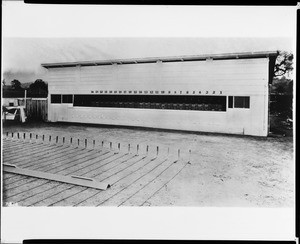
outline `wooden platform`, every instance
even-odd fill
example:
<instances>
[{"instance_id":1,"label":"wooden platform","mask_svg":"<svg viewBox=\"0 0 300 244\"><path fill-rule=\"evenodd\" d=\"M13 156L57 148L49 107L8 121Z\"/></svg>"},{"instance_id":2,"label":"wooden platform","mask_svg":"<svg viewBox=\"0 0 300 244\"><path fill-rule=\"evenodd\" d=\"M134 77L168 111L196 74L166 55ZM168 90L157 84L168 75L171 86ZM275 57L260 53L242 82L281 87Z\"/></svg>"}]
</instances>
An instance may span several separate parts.
<instances>
[{"instance_id":1,"label":"wooden platform","mask_svg":"<svg viewBox=\"0 0 300 244\"><path fill-rule=\"evenodd\" d=\"M188 161L179 159L175 156L169 155L149 155L145 153L140 154L129 152L98 146L92 148L80 146L68 143L56 143L55 138L52 142L47 142L41 139L34 139L26 135L28 139L24 139L22 134L18 136L14 135L14 138L8 137L4 137L3 142L3 163L15 165L20 168L65 176L75 175L94 179L100 182L107 182L111 187L106 190L102 190L55 181L18 174L3 172L3 205L36 206L119 206L123 205L138 206L147 205L147 200L152 197L165 185L176 177L188 163Z\"/></svg>"}]
</instances>

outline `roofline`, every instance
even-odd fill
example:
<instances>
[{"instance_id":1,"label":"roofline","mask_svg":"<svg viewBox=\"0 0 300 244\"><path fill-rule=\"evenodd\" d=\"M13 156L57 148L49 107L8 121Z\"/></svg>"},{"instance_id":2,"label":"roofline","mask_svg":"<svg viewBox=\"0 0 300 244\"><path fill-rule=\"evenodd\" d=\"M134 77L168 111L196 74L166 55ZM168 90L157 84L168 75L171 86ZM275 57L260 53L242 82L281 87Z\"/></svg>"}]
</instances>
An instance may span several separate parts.
<instances>
[{"instance_id":1,"label":"roofline","mask_svg":"<svg viewBox=\"0 0 300 244\"><path fill-rule=\"evenodd\" d=\"M263 52L254 52L232 53L217 54L195 55L176 56L168 57L154 57L148 58L126 59L103 60L87 61L70 62L50 63L43 63L40 65L47 69L50 68L70 67L83 66L91 66L104 65L123 64L127 64L150 63L155 63L159 61L164 62L169 62L192 61L199 61L209 59L217 60L234 59L239 59L260 58L275 57L278 55L278 51L265 51Z\"/></svg>"}]
</instances>

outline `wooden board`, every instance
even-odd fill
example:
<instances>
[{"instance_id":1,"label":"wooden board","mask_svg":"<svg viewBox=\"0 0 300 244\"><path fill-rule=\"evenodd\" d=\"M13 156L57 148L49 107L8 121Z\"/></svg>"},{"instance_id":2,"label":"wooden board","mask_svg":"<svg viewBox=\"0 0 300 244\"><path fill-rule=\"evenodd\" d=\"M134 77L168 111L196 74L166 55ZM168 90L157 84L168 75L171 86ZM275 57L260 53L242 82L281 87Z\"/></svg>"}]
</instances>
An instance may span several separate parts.
<instances>
[{"instance_id":1,"label":"wooden board","mask_svg":"<svg viewBox=\"0 0 300 244\"><path fill-rule=\"evenodd\" d=\"M30 170L17 167L15 165L5 164L3 166L3 171L6 172L18 174L28 176L49 180L61 182L76 185L103 190L105 190L111 186L108 183L100 182L93 179L79 176L71 175L73 176L66 176L55 174L47 173L39 171Z\"/></svg>"}]
</instances>

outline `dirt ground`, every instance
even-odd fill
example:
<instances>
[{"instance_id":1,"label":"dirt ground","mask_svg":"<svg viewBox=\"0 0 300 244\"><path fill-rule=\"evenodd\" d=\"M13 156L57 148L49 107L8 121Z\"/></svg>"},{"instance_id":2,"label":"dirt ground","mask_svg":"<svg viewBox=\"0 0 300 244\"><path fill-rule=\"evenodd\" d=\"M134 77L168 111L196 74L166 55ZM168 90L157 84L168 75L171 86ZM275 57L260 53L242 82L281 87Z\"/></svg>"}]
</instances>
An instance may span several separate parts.
<instances>
[{"instance_id":1,"label":"dirt ground","mask_svg":"<svg viewBox=\"0 0 300 244\"><path fill-rule=\"evenodd\" d=\"M41 134L62 135L71 136L83 139L91 139L111 141L115 142L157 146L162 150L170 149L170 153L177 153L179 148L182 154L189 158L191 163L186 167L171 181L158 191L145 205L152 206L206 206L211 207L215 206L230 207L294 207L294 181L293 138L289 136L283 137L273 137L263 138L239 136L158 131L154 130L108 127L99 126L56 123L44 123L13 124L4 124L2 133L11 132L31 132ZM191 157L187 152L191 151Z\"/></svg>"}]
</instances>

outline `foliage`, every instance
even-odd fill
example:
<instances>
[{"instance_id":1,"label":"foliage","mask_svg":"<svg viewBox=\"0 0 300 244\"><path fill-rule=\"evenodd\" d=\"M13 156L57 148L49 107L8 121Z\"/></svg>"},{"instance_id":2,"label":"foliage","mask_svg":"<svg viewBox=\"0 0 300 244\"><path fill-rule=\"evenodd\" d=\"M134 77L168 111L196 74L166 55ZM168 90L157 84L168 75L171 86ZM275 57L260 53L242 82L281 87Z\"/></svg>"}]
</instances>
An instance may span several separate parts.
<instances>
[{"instance_id":1,"label":"foliage","mask_svg":"<svg viewBox=\"0 0 300 244\"><path fill-rule=\"evenodd\" d=\"M13 79L15 80L11 81L11 85L14 90L22 90L23 88L21 86L21 82L19 80Z\"/></svg>"},{"instance_id":2,"label":"foliage","mask_svg":"<svg viewBox=\"0 0 300 244\"><path fill-rule=\"evenodd\" d=\"M271 88L271 93L274 94L288 94L292 95L293 93L293 80L289 79L288 79L284 76L280 77L282 78L274 78L273 81Z\"/></svg>"},{"instance_id":3,"label":"foliage","mask_svg":"<svg viewBox=\"0 0 300 244\"><path fill-rule=\"evenodd\" d=\"M293 54L285 51L280 51L278 56L276 60L274 71L274 77L279 77L287 75L290 75L293 69Z\"/></svg>"},{"instance_id":4,"label":"foliage","mask_svg":"<svg viewBox=\"0 0 300 244\"><path fill-rule=\"evenodd\" d=\"M48 93L48 86L46 82L45 82L41 79L37 79L34 83L30 84L28 91L29 94L31 94L46 95L47 97Z\"/></svg>"}]
</instances>

